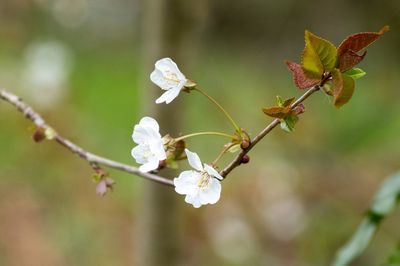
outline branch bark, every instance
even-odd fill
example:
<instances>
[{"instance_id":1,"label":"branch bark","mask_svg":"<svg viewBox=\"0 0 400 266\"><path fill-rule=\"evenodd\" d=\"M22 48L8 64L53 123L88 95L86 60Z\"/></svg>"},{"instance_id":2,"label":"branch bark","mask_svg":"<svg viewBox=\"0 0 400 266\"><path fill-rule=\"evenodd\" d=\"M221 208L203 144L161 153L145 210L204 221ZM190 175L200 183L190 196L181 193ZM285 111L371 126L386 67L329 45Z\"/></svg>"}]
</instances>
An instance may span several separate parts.
<instances>
[{"instance_id":1,"label":"branch bark","mask_svg":"<svg viewBox=\"0 0 400 266\"><path fill-rule=\"evenodd\" d=\"M85 150L57 133L54 140L89 163L90 164L96 164L105 166L111 168L130 173L138 176L147 179L169 186L173 186L173 180L157 175L149 173L143 173L138 170L138 168L102 157ZM19 97L4 89L0 89L0 98L11 104L24 114L25 117L33 122L36 126L45 129L54 129L47 124L43 118L31 107L22 101ZM242 159L253 147L276 127L280 123L280 119L275 119L270 123L264 129L253 138L248 148L242 150L220 173L222 177L226 178L229 173L241 164ZM294 108L304 101L314 93L320 90L320 89L327 80L323 80L321 83L308 90L298 99L291 105L292 110Z\"/></svg>"},{"instance_id":2,"label":"branch bark","mask_svg":"<svg viewBox=\"0 0 400 266\"><path fill-rule=\"evenodd\" d=\"M233 170L240 165L243 157L261 140L278 125L280 124L280 119L276 118L278 119L275 119L268 125L258 134L252 139L250 144L248 148L244 149L221 171L220 172L221 176L225 179L228 174ZM303 102L310 96L321 88L321 85L316 85L305 93L291 105L291 109L293 109L301 103Z\"/></svg>"},{"instance_id":3,"label":"branch bark","mask_svg":"<svg viewBox=\"0 0 400 266\"><path fill-rule=\"evenodd\" d=\"M42 118L40 114L36 112L33 108L28 105L20 98L14 94L4 89L0 89L0 98L14 106L17 109L28 119L32 121L37 127L45 130L49 129L55 131L56 133L54 140L61 145L88 162L90 164L96 164L115 169L136 175L140 177L154 181L169 186L173 186L173 181L169 179L153 174L140 172L138 168L129 165L114 161L110 159L97 155L86 150L75 144L69 140L63 137L59 134Z\"/></svg>"}]
</instances>

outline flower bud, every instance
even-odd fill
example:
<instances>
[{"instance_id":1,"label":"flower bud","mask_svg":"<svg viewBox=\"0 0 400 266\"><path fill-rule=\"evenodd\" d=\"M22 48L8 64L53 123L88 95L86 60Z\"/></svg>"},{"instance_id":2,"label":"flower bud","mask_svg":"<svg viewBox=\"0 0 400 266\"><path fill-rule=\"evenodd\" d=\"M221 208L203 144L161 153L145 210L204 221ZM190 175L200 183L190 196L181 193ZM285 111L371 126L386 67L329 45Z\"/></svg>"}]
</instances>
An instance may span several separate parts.
<instances>
[{"instance_id":1,"label":"flower bud","mask_svg":"<svg viewBox=\"0 0 400 266\"><path fill-rule=\"evenodd\" d=\"M299 115L305 112L305 107L301 102L300 104L296 106L293 110L296 115Z\"/></svg>"},{"instance_id":2,"label":"flower bud","mask_svg":"<svg viewBox=\"0 0 400 266\"><path fill-rule=\"evenodd\" d=\"M167 158L175 160L175 159L180 158L183 153L186 146L185 141L183 140L175 141L174 137L173 139L169 134L166 134L162 139L165 151L166 151Z\"/></svg>"},{"instance_id":3,"label":"flower bud","mask_svg":"<svg viewBox=\"0 0 400 266\"><path fill-rule=\"evenodd\" d=\"M36 129L32 136L32 138L35 142L39 142L43 141L46 137L45 131L44 129L39 127L39 128Z\"/></svg>"},{"instance_id":4,"label":"flower bud","mask_svg":"<svg viewBox=\"0 0 400 266\"><path fill-rule=\"evenodd\" d=\"M240 137L239 135L239 140L241 140L240 145L242 149L247 149L250 145L251 143L249 134L247 133L245 129L241 128Z\"/></svg>"},{"instance_id":5,"label":"flower bud","mask_svg":"<svg viewBox=\"0 0 400 266\"><path fill-rule=\"evenodd\" d=\"M245 140L242 141L241 146L242 149L247 149L250 145L250 141L245 139Z\"/></svg>"},{"instance_id":6,"label":"flower bud","mask_svg":"<svg viewBox=\"0 0 400 266\"><path fill-rule=\"evenodd\" d=\"M161 160L163 161L159 161L158 171L159 170L160 170L166 167L167 165L167 161L165 160Z\"/></svg>"},{"instance_id":7,"label":"flower bud","mask_svg":"<svg viewBox=\"0 0 400 266\"><path fill-rule=\"evenodd\" d=\"M113 190L113 186L115 185L115 181L113 179L109 178L101 178L98 183L96 187L96 193L101 196L107 195L106 194L107 192Z\"/></svg>"},{"instance_id":8,"label":"flower bud","mask_svg":"<svg viewBox=\"0 0 400 266\"><path fill-rule=\"evenodd\" d=\"M241 160L242 165L243 164L245 164L249 163L250 159L250 158L247 154L243 156Z\"/></svg>"}]
</instances>

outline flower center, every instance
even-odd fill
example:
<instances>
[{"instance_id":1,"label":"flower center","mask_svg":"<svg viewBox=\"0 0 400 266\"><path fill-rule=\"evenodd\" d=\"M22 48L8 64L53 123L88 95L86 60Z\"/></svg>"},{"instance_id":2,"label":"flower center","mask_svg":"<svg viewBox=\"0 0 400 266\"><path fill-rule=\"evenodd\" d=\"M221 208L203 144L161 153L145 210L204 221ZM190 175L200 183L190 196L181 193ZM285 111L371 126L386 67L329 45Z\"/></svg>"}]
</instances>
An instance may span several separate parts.
<instances>
[{"instance_id":1,"label":"flower center","mask_svg":"<svg viewBox=\"0 0 400 266\"><path fill-rule=\"evenodd\" d=\"M206 186L207 188L210 181L211 176L206 172L204 171L202 172L201 173L201 178L198 184L198 187L202 189L206 188Z\"/></svg>"},{"instance_id":2,"label":"flower center","mask_svg":"<svg viewBox=\"0 0 400 266\"><path fill-rule=\"evenodd\" d=\"M179 83L180 82L176 73L170 71L166 71L165 74L166 75L162 78L168 82L178 85Z\"/></svg>"}]
</instances>

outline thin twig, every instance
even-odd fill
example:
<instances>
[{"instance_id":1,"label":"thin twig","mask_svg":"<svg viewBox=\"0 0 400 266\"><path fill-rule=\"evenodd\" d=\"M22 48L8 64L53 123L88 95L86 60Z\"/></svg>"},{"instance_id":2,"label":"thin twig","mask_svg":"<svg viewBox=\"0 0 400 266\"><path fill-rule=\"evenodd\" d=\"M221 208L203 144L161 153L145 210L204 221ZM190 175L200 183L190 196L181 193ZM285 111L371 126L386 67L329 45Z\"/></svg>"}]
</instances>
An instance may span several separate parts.
<instances>
[{"instance_id":1,"label":"thin twig","mask_svg":"<svg viewBox=\"0 0 400 266\"><path fill-rule=\"evenodd\" d=\"M81 158L85 160L91 165L96 164L115 169L129 173L169 186L173 186L173 181L169 179L153 174L140 172L138 168L102 157L87 151L67 139L56 133L54 140ZM44 119L31 107L24 102L17 96L9 92L4 89L0 89L0 98L11 104L19 110L26 118L30 120L39 128L45 130L49 129L54 131L52 127L48 125Z\"/></svg>"},{"instance_id":2,"label":"thin twig","mask_svg":"<svg viewBox=\"0 0 400 266\"><path fill-rule=\"evenodd\" d=\"M227 175L234 169L240 165L243 157L262 139L271 131L278 125L280 124L280 119L274 119L270 124L266 126L263 130L252 139L250 144L248 148L242 150L220 173L222 177L226 178ZM291 109L293 109L297 106L304 101L315 92L319 90L325 81L324 81L319 85L317 85L313 87L307 91L298 99L291 105Z\"/></svg>"},{"instance_id":3,"label":"thin twig","mask_svg":"<svg viewBox=\"0 0 400 266\"><path fill-rule=\"evenodd\" d=\"M149 173L140 172L138 168L118 162L97 155L87 151L67 139L56 133L54 140L92 165L93 164L101 165L129 173L157 182L166 185L173 186L173 181L164 177ZM23 113L26 118L30 120L38 127L44 130L49 129L53 130L38 113L25 103L17 96L9 92L4 89L0 89L0 98L8 102L18 109L19 111ZM240 165L243 157L262 139L280 123L280 119L275 119L258 134L253 138L248 148L242 150L220 173L224 178L234 169ZM294 108L304 101L315 92L319 90L321 87L328 79L324 79L319 86L317 85L310 89L291 105L292 110Z\"/></svg>"}]
</instances>

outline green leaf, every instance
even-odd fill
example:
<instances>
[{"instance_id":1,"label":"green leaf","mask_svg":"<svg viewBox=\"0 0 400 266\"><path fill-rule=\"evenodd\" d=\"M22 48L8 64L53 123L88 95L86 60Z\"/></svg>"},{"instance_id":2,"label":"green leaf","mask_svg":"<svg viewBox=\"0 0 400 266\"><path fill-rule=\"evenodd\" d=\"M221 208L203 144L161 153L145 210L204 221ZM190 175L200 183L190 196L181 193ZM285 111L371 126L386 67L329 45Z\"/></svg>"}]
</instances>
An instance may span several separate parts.
<instances>
[{"instance_id":1,"label":"green leaf","mask_svg":"<svg viewBox=\"0 0 400 266\"><path fill-rule=\"evenodd\" d=\"M360 255L365 249L368 245L377 229L377 224L370 221L369 219L365 218L360 225L348 243L339 250L332 265L333 266L345 266L349 264L352 260Z\"/></svg>"},{"instance_id":2,"label":"green leaf","mask_svg":"<svg viewBox=\"0 0 400 266\"><path fill-rule=\"evenodd\" d=\"M329 71L335 68L337 61L337 49L333 44L326 40L315 35L308 31L305 31L305 47L303 51L301 65L303 69L309 78L313 78L320 79L324 71Z\"/></svg>"},{"instance_id":3,"label":"green leaf","mask_svg":"<svg viewBox=\"0 0 400 266\"><path fill-rule=\"evenodd\" d=\"M349 70L343 73L345 74L345 75L354 79L358 79L366 75L366 72L359 68L354 68Z\"/></svg>"},{"instance_id":4,"label":"green leaf","mask_svg":"<svg viewBox=\"0 0 400 266\"><path fill-rule=\"evenodd\" d=\"M400 172L386 179L381 186L375 195L372 207L371 206L371 211L376 214L383 216L388 215L395 207L397 202L397 198L400 194Z\"/></svg>"},{"instance_id":5,"label":"green leaf","mask_svg":"<svg viewBox=\"0 0 400 266\"><path fill-rule=\"evenodd\" d=\"M104 176L98 173L94 173L96 174L93 174L91 178L92 178L92 181L96 183L100 181L103 177Z\"/></svg>"},{"instance_id":6,"label":"green leaf","mask_svg":"<svg viewBox=\"0 0 400 266\"><path fill-rule=\"evenodd\" d=\"M295 97L291 97L293 98L286 99L282 104L283 107L290 107L295 100Z\"/></svg>"},{"instance_id":7,"label":"green leaf","mask_svg":"<svg viewBox=\"0 0 400 266\"><path fill-rule=\"evenodd\" d=\"M282 107L284 102L283 98L281 96L277 95L276 97L277 99L277 103L279 107Z\"/></svg>"},{"instance_id":8,"label":"green leaf","mask_svg":"<svg viewBox=\"0 0 400 266\"><path fill-rule=\"evenodd\" d=\"M400 244L398 244L395 249L387 260L387 262L383 265L386 266L399 266L400 264Z\"/></svg>"},{"instance_id":9,"label":"green leaf","mask_svg":"<svg viewBox=\"0 0 400 266\"><path fill-rule=\"evenodd\" d=\"M398 201L400 194L400 172L399 172L387 178L386 178L376 193L370 209L354 234L348 242L338 251L332 264L332 266L346 266L363 252L371 241L373 236L374 235L383 219L393 211Z\"/></svg>"},{"instance_id":10,"label":"green leaf","mask_svg":"<svg viewBox=\"0 0 400 266\"><path fill-rule=\"evenodd\" d=\"M297 123L299 119L297 115L293 114L291 114L282 120L280 124L281 128L287 132L292 132L294 129L296 123Z\"/></svg>"},{"instance_id":11,"label":"green leaf","mask_svg":"<svg viewBox=\"0 0 400 266\"><path fill-rule=\"evenodd\" d=\"M354 88L355 86L354 81L352 78L342 74L339 69L335 69L331 72L332 76L332 87L334 100L333 98L334 105L337 107L340 107L347 103L351 98L354 92Z\"/></svg>"},{"instance_id":12,"label":"green leaf","mask_svg":"<svg viewBox=\"0 0 400 266\"><path fill-rule=\"evenodd\" d=\"M240 144L235 144L237 145L234 145L227 150L231 153L235 153L239 151L240 149L241 151L241 147Z\"/></svg>"},{"instance_id":13,"label":"green leaf","mask_svg":"<svg viewBox=\"0 0 400 266\"><path fill-rule=\"evenodd\" d=\"M173 159L175 158L169 157L171 158L167 158L166 162L166 166L171 169L178 169L179 167L179 165L177 161L175 160Z\"/></svg>"}]
</instances>

